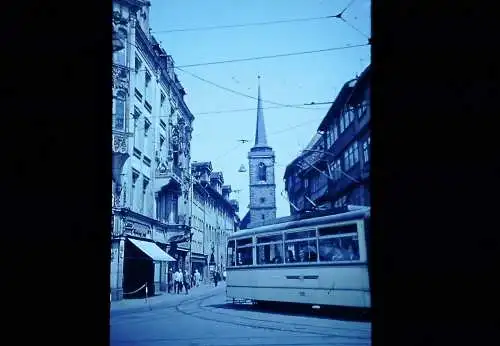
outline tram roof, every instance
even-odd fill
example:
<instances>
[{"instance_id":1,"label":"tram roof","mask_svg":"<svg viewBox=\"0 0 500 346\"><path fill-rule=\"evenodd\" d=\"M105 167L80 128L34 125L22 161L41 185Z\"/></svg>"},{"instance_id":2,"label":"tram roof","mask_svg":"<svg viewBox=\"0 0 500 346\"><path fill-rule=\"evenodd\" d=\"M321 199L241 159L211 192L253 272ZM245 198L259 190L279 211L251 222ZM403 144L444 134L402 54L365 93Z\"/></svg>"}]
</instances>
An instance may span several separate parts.
<instances>
[{"instance_id":1,"label":"tram roof","mask_svg":"<svg viewBox=\"0 0 500 346\"><path fill-rule=\"evenodd\" d=\"M349 221L364 218L370 215L370 207L360 207L351 211L305 219L289 221L247 229L238 231L232 234L227 238L238 238L242 236L251 236L251 235L269 232L292 229L310 226L316 226L320 224Z\"/></svg>"}]
</instances>

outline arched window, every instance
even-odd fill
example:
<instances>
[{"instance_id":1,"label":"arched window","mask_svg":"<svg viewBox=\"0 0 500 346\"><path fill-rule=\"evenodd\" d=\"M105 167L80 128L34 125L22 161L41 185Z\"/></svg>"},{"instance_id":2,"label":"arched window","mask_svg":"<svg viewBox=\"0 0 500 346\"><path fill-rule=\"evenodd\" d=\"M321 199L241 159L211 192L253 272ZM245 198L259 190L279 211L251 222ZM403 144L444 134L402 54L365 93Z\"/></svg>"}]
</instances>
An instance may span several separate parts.
<instances>
[{"instance_id":1,"label":"arched window","mask_svg":"<svg viewBox=\"0 0 500 346\"><path fill-rule=\"evenodd\" d=\"M127 66L126 60L127 56L127 48L126 50L127 44L127 31L121 28L118 31L118 37L122 42L125 46L125 48L118 51L114 53L114 62L119 65L126 66Z\"/></svg>"},{"instance_id":2,"label":"arched window","mask_svg":"<svg viewBox=\"0 0 500 346\"><path fill-rule=\"evenodd\" d=\"M266 181L266 168L265 164L261 162L258 167L258 176L260 181Z\"/></svg>"}]
</instances>

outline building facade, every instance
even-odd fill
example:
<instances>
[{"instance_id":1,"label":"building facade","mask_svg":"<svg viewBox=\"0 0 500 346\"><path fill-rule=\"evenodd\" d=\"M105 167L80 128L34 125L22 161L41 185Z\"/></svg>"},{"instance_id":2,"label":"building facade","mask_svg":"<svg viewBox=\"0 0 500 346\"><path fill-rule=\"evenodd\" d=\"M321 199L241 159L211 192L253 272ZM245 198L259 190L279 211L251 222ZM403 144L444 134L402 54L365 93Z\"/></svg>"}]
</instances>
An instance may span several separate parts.
<instances>
[{"instance_id":1,"label":"building facade","mask_svg":"<svg viewBox=\"0 0 500 346\"><path fill-rule=\"evenodd\" d=\"M370 72L369 65L359 77L347 82L343 87L318 128L318 133L301 155L288 165L284 176L286 189L291 206L290 210L292 215L308 210L317 209L330 209L344 207L348 205L370 205Z\"/></svg>"},{"instance_id":2,"label":"building facade","mask_svg":"<svg viewBox=\"0 0 500 346\"><path fill-rule=\"evenodd\" d=\"M224 185L224 180L222 172L214 172L212 168L211 162L193 162L191 168L193 179L192 222L193 242L192 240L193 272L196 268L202 274L205 282L213 279L213 273L217 270L220 274L225 270L226 262L226 250L227 236L231 233L237 231L238 221L237 213L238 209L238 202L230 199L231 191L231 185Z\"/></svg>"},{"instance_id":3,"label":"building facade","mask_svg":"<svg viewBox=\"0 0 500 346\"><path fill-rule=\"evenodd\" d=\"M191 134L194 118L183 100L185 92L174 72L174 61L160 46L149 31L149 2L136 0L113 0L113 25L114 39L117 43L113 53L113 85L112 196L111 269L110 282L112 299L118 300L147 282L150 294L166 288L167 267L186 268L189 250L190 182L189 178Z\"/></svg>"},{"instance_id":4,"label":"building facade","mask_svg":"<svg viewBox=\"0 0 500 346\"><path fill-rule=\"evenodd\" d=\"M258 226L269 220L276 219L276 199L275 190L276 190L274 169L275 163L275 154L272 148L268 144L261 100L260 81L259 77L258 93L257 116L255 139L255 143L248 154L249 166L249 186L250 198L249 211L241 222L241 228L250 228Z\"/></svg>"}]
</instances>

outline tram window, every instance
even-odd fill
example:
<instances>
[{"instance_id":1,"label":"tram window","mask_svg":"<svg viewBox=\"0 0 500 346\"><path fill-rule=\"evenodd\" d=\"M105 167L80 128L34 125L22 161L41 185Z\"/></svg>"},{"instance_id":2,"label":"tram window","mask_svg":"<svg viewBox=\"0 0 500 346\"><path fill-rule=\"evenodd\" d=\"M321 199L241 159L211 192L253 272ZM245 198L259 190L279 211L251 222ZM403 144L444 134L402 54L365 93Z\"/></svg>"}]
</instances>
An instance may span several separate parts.
<instances>
[{"instance_id":1,"label":"tram window","mask_svg":"<svg viewBox=\"0 0 500 346\"><path fill-rule=\"evenodd\" d=\"M252 238L243 238L245 239L240 239L236 240L237 246L238 247L246 245L248 245L252 244Z\"/></svg>"},{"instance_id":2,"label":"tram window","mask_svg":"<svg viewBox=\"0 0 500 346\"><path fill-rule=\"evenodd\" d=\"M235 242L234 240L230 240L229 242L228 240L227 255L227 265L228 267L236 265L235 264Z\"/></svg>"},{"instance_id":3,"label":"tram window","mask_svg":"<svg viewBox=\"0 0 500 346\"><path fill-rule=\"evenodd\" d=\"M286 263L303 262L317 262L317 253L316 240L309 240L305 241L290 242L286 244Z\"/></svg>"},{"instance_id":4,"label":"tram window","mask_svg":"<svg viewBox=\"0 0 500 346\"><path fill-rule=\"evenodd\" d=\"M360 259L359 252L359 246L357 236L349 236L325 239L319 239L319 253L320 261L324 262L335 261L356 261Z\"/></svg>"},{"instance_id":5,"label":"tram window","mask_svg":"<svg viewBox=\"0 0 500 346\"><path fill-rule=\"evenodd\" d=\"M316 233L315 230L307 230L309 231L293 232L287 233L285 234L285 238L286 240L303 239L310 238L314 238L316 237Z\"/></svg>"},{"instance_id":6,"label":"tram window","mask_svg":"<svg viewBox=\"0 0 500 346\"><path fill-rule=\"evenodd\" d=\"M257 245L257 265L272 264L282 264L284 259L282 243L274 243L276 244Z\"/></svg>"},{"instance_id":7,"label":"tram window","mask_svg":"<svg viewBox=\"0 0 500 346\"><path fill-rule=\"evenodd\" d=\"M257 237L257 243L266 243L277 242L281 242L283 241L282 234L276 234L278 235L265 236L261 237Z\"/></svg>"},{"instance_id":8,"label":"tram window","mask_svg":"<svg viewBox=\"0 0 500 346\"><path fill-rule=\"evenodd\" d=\"M335 235L340 234L353 233L357 233L357 224L347 224L349 225L336 226L328 227L319 229L319 236Z\"/></svg>"},{"instance_id":9,"label":"tram window","mask_svg":"<svg viewBox=\"0 0 500 346\"><path fill-rule=\"evenodd\" d=\"M243 248L238 248L237 251L236 265L238 266L247 265L252 265L253 263L253 247L245 247Z\"/></svg>"}]
</instances>

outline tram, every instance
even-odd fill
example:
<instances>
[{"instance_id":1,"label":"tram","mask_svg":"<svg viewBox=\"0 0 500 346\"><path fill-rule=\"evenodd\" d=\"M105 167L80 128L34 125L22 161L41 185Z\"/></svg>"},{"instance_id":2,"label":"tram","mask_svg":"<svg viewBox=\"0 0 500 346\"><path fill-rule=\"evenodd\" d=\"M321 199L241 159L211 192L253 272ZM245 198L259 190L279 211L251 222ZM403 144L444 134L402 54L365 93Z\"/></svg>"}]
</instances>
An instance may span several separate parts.
<instances>
[{"instance_id":1,"label":"tram","mask_svg":"<svg viewBox=\"0 0 500 346\"><path fill-rule=\"evenodd\" d=\"M272 302L281 302L309 304L316 306L335 306L365 308L371 307L368 265L368 239L370 212L370 207L358 207L352 210L325 216L313 217L257 227L236 232L228 237L227 252L227 264L226 295L230 300L250 300L257 303Z\"/></svg>"}]
</instances>

